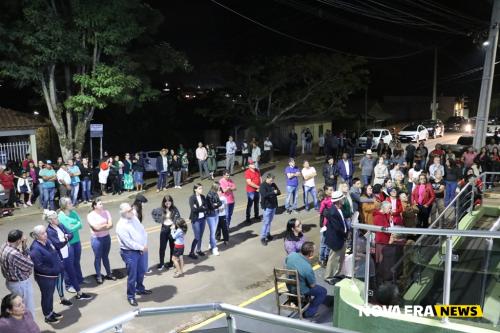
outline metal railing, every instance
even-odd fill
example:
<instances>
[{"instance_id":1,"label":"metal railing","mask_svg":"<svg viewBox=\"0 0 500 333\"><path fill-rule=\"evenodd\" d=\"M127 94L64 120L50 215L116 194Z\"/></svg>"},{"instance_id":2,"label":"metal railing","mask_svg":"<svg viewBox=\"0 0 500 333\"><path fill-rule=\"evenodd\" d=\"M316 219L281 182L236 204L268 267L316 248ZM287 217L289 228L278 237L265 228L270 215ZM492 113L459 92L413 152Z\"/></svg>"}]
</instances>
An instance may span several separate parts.
<instances>
[{"instance_id":1,"label":"metal railing","mask_svg":"<svg viewBox=\"0 0 500 333\"><path fill-rule=\"evenodd\" d=\"M268 313L222 303L208 303L206 304L201 304L178 306L162 307L138 309L119 316L114 319L95 326L80 333L99 333L113 330L116 332L123 332L123 324L139 317L144 317L162 315L210 311L220 311L226 313L227 329L228 333L237 333L235 314L236 315L275 325L285 326L291 329L301 330L306 332L319 333L356 333L354 331L331 327L326 326Z\"/></svg>"},{"instance_id":2,"label":"metal railing","mask_svg":"<svg viewBox=\"0 0 500 333\"><path fill-rule=\"evenodd\" d=\"M0 164L7 164L8 161L12 161L19 162L25 158L25 154L30 151L30 143L27 141L21 141L19 142L14 142L0 143Z\"/></svg>"}]
</instances>

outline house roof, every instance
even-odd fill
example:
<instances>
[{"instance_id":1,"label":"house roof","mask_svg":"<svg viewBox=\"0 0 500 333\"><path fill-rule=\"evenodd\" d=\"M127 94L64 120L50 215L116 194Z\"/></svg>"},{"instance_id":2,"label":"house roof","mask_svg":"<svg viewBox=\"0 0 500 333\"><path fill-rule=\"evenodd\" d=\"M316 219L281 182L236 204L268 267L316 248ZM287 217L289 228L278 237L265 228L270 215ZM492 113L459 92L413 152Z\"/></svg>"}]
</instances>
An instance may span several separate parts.
<instances>
[{"instance_id":1,"label":"house roof","mask_svg":"<svg viewBox=\"0 0 500 333\"><path fill-rule=\"evenodd\" d=\"M0 107L0 131L22 130L31 129L36 129L42 127L50 126L50 123L44 118L39 116L35 116L31 114L24 113L10 109Z\"/></svg>"}]
</instances>

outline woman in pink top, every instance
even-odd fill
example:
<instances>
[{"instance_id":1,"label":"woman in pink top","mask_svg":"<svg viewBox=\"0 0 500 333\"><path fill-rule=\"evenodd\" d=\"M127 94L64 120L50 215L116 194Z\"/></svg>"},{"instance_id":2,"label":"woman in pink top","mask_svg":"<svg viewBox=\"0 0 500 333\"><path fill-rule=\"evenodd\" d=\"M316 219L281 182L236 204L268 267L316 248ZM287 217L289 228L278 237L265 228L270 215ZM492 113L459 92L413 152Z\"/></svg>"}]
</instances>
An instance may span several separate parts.
<instances>
[{"instance_id":1,"label":"woman in pink top","mask_svg":"<svg viewBox=\"0 0 500 333\"><path fill-rule=\"evenodd\" d=\"M325 235L327 220L325 216L327 211L332 207L332 202L331 198L333 191L333 187L330 185L325 185L323 189L324 197L321 201L319 212L320 212L320 231L321 235L320 242L320 261L321 265L326 267L326 263L328 259L330 249L328 247L325 243Z\"/></svg>"},{"instance_id":2,"label":"woman in pink top","mask_svg":"<svg viewBox=\"0 0 500 333\"><path fill-rule=\"evenodd\" d=\"M236 191L236 186L232 179L230 178L230 174L229 170L224 170L222 179L219 182L224 196L227 200L226 223L228 230L229 228L235 205L234 194L233 192Z\"/></svg>"},{"instance_id":3,"label":"woman in pink top","mask_svg":"<svg viewBox=\"0 0 500 333\"><path fill-rule=\"evenodd\" d=\"M111 239L109 231L113 226L112 219L110 213L103 208L103 204L99 199L92 201L92 211L87 215L87 220L91 230L91 246L95 256L94 264L96 272L96 280L98 284L103 284L103 279L101 273L101 260L105 268L106 272L105 280L116 280L116 277L112 273L109 260L109 255L111 243Z\"/></svg>"}]
</instances>

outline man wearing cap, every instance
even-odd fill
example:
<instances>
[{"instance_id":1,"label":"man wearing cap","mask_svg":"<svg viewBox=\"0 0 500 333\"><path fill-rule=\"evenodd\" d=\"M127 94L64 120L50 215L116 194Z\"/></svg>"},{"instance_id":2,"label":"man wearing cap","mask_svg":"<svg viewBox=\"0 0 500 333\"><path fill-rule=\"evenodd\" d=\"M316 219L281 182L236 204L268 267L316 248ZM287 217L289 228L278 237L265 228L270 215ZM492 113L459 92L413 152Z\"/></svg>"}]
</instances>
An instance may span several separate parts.
<instances>
[{"instance_id":1,"label":"man wearing cap","mask_svg":"<svg viewBox=\"0 0 500 333\"><path fill-rule=\"evenodd\" d=\"M246 186L247 197L246 218L246 223L251 223L250 218L251 209L253 204L254 210L254 214L255 220L259 221L259 188L261 184L261 176L259 171L256 167L254 159L249 159L249 164L248 168L245 172Z\"/></svg>"},{"instance_id":2,"label":"man wearing cap","mask_svg":"<svg viewBox=\"0 0 500 333\"><path fill-rule=\"evenodd\" d=\"M31 277L33 270L33 263L29 255L29 250L27 244L27 239L21 230L13 230L8 233L7 241L0 249L0 262L2 274L4 276L7 289L12 293L18 294L22 297L27 308L31 313L34 319L35 317L35 311L33 291Z\"/></svg>"},{"instance_id":3,"label":"man wearing cap","mask_svg":"<svg viewBox=\"0 0 500 333\"><path fill-rule=\"evenodd\" d=\"M285 203L285 208L289 215L292 211L297 214L298 187L299 183L298 177L302 175L298 167L296 167L294 158L290 158L288 165L285 169L287 195Z\"/></svg>"},{"instance_id":4,"label":"man wearing cap","mask_svg":"<svg viewBox=\"0 0 500 333\"><path fill-rule=\"evenodd\" d=\"M43 179L42 190L43 188L43 208L53 210L55 209L54 204L54 199L55 195L56 187L55 183L57 179L56 173L53 168L51 160L46 160L45 168L41 169L39 173L39 177Z\"/></svg>"},{"instance_id":5,"label":"man wearing cap","mask_svg":"<svg viewBox=\"0 0 500 333\"><path fill-rule=\"evenodd\" d=\"M237 148L236 144L233 140L233 136L229 136L228 140L226 143L226 170L229 170L231 175L233 175L234 171L234 161Z\"/></svg>"},{"instance_id":6,"label":"man wearing cap","mask_svg":"<svg viewBox=\"0 0 500 333\"><path fill-rule=\"evenodd\" d=\"M335 191L332 196L332 207L327 211L325 215L327 219L327 228L325 232L325 243L330 248L330 252L325 271L325 281L330 284L334 284L343 278L340 275L344 261L346 248L345 242L347 237L348 231L347 223L346 223L342 212L342 208L344 200L344 194L340 191Z\"/></svg>"},{"instance_id":7,"label":"man wearing cap","mask_svg":"<svg viewBox=\"0 0 500 333\"><path fill-rule=\"evenodd\" d=\"M372 183L371 182L373 171L375 164L372 157L372 153L371 149L367 149L367 150L364 157L360 160L359 166L361 169L361 176L363 183L363 185L367 185Z\"/></svg>"},{"instance_id":8,"label":"man wearing cap","mask_svg":"<svg viewBox=\"0 0 500 333\"><path fill-rule=\"evenodd\" d=\"M147 242L147 234L143 226L134 214L133 208L127 203L120 204L120 213L121 217L116 226L116 232L120 247L120 254L126 265L127 273L127 297L128 301L131 306L139 306L134 296L151 294L153 292L145 288L143 284L145 269L142 256L148 251Z\"/></svg>"}]
</instances>

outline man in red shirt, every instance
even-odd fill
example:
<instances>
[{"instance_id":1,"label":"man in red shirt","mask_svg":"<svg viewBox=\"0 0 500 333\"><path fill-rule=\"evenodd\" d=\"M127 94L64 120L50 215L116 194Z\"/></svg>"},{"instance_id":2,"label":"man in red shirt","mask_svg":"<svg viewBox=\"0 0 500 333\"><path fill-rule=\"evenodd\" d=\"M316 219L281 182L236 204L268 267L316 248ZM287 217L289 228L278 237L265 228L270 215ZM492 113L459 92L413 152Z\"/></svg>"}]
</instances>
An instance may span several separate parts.
<instances>
[{"instance_id":1,"label":"man in red shirt","mask_svg":"<svg viewBox=\"0 0 500 333\"><path fill-rule=\"evenodd\" d=\"M7 203L7 207L13 207L16 200L15 196L14 175L13 175L11 170L2 166L0 166L0 183L3 187L9 199Z\"/></svg>"},{"instance_id":2,"label":"man in red shirt","mask_svg":"<svg viewBox=\"0 0 500 333\"><path fill-rule=\"evenodd\" d=\"M261 177L260 173L258 169L256 169L255 162L251 159L247 162L249 163L248 168L245 172L247 198L246 219L245 223L251 224L250 218L251 208L253 203L254 209L254 216L256 221L260 221L259 212L259 188L261 184Z\"/></svg>"},{"instance_id":3,"label":"man in red shirt","mask_svg":"<svg viewBox=\"0 0 500 333\"><path fill-rule=\"evenodd\" d=\"M28 170L29 164L31 162L35 163L34 162L32 159L31 154L27 153L25 156L25 158L22 162L22 166L23 170Z\"/></svg>"},{"instance_id":4,"label":"man in red shirt","mask_svg":"<svg viewBox=\"0 0 500 333\"><path fill-rule=\"evenodd\" d=\"M441 144L436 144L435 148L429 155L429 161L432 161L434 157L440 157L442 165L444 162L443 158L445 154L445 152L442 148Z\"/></svg>"}]
</instances>

